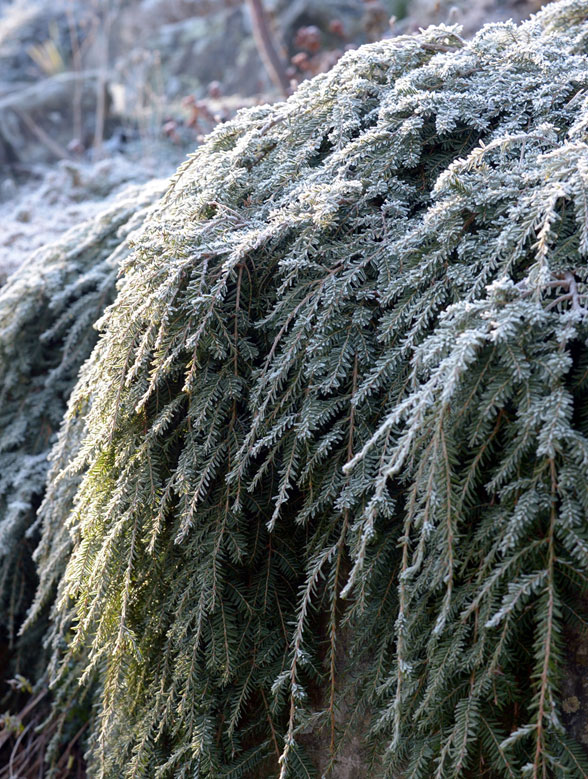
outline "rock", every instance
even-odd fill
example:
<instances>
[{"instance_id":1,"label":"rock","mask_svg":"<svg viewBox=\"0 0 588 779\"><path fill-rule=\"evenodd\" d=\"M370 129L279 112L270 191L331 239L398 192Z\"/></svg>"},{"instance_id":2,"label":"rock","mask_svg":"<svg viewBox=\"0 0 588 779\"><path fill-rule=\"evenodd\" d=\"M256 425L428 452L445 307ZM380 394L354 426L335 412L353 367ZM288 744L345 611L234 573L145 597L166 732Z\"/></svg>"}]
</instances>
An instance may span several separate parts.
<instances>
[{"instance_id":1,"label":"rock","mask_svg":"<svg viewBox=\"0 0 588 779\"><path fill-rule=\"evenodd\" d=\"M221 84L225 93L237 92L247 95L268 91L271 87L252 38L248 17L242 7L221 9L206 16L193 16L185 20L165 25L158 30L153 39L153 45L161 54L162 69L167 76L175 77L179 96L194 91L204 94L209 83L215 81Z\"/></svg>"},{"instance_id":2,"label":"rock","mask_svg":"<svg viewBox=\"0 0 588 779\"><path fill-rule=\"evenodd\" d=\"M364 0L322 0L318 3L311 0L295 0L291 3L281 1L279 15L280 26L289 49L294 50L296 36L301 28L312 26L316 27L326 35L325 43L337 45L341 44L341 31L344 31L345 36L358 44L381 37L386 29L389 15L381 2L364 2ZM376 11L381 23L381 29L376 30L373 26Z\"/></svg>"},{"instance_id":3,"label":"rock","mask_svg":"<svg viewBox=\"0 0 588 779\"><path fill-rule=\"evenodd\" d=\"M160 64L153 64L154 70L159 66L167 97L180 97L191 92L206 96L209 83L216 83L225 95L233 93L250 96L274 91L253 40L251 20L244 2L237 0L181 0L171 3L166 0L147 0L138 7L133 6L121 14L119 36L127 45L127 52L118 63L121 83L141 82L141 78L129 78L129 73L138 75L145 66L144 50L136 46L138 40L145 49L159 52ZM265 0L265 6L274 29L276 41L285 61L300 51L294 42L301 28L314 27L327 50L341 45L341 29L351 39L359 43L381 36L387 27L388 15L382 2L366 3L361 0ZM374 33L373 20L376 7L383 23Z\"/></svg>"}]
</instances>

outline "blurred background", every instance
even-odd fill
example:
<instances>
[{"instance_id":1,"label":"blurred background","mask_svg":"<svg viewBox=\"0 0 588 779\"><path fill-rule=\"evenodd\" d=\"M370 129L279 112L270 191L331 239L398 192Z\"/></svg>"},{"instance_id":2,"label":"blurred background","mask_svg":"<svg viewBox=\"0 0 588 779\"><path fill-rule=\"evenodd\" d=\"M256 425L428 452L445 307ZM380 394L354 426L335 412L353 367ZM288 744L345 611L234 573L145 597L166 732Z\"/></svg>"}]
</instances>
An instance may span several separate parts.
<instances>
[{"instance_id":1,"label":"blurred background","mask_svg":"<svg viewBox=\"0 0 588 779\"><path fill-rule=\"evenodd\" d=\"M99 209L127 183L167 176L216 124L227 121L241 107L285 99L303 80L332 67L346 50L375 40L407 33L439 22L462 25L467 37L486 22L525 18L543 4L537 0L291 0L0 0L0 225L0 283L36 248Z\"/></svg>"}]
</instances>

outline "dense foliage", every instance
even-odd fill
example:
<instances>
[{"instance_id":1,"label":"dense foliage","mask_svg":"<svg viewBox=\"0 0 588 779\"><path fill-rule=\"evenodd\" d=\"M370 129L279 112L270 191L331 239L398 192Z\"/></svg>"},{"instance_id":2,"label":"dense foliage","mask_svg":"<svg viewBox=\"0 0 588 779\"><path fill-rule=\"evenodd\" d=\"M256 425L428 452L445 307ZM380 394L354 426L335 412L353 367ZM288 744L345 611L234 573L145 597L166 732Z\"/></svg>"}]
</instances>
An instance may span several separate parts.
<instances>
[{"instance_id":1,"label":"dense foliage","mask_svg":"<svg viewBox=\"0 0 588 779\"><path fill-rule=\"evenodd\" d=\"M70 398L41 512L43 535L37 554L41 583L29 621L52 601L52 625L48 632L56 700L78 684L92 685L95 717L89 742L90 773L96 777L346 776L359 743L359 775L422 777L588 776L585 754L562 727L559 692L564 663L562 630L585 619L581 601L588 575L588 420L584 408L588 386L588 145L588 0L562 0L523 25L492 24L466 43L454 27L440 27L350 51L333 71L303 85L285 104L251 109L218 130L182 168L127 259L115 302L98 322L102 335Z\"/></svg>"},{"instance_id":2,"label":"dense foliage","mask_svg":"<svg viewBox=\"0 0 588 779\"><path fill-rule=\"evenodd\" d=\"M163 192L163 184L155 182L143 188L132 187L116 199L111 207L95 218L72 229L57 243L39 251L0 291L0 640L6 639L13 650L17 642L15 634L30 604L37 583L31 553L38 540L35 515L43 496L48 468L48 457L81 365L89 355L96 341L93 324L114 297L118 262L129 250L128 238L144 220L148 206ZM31 654L16 652L12 670L32 674L31 659L40 659L37 645Z\"/></svg>"}]
</instances>

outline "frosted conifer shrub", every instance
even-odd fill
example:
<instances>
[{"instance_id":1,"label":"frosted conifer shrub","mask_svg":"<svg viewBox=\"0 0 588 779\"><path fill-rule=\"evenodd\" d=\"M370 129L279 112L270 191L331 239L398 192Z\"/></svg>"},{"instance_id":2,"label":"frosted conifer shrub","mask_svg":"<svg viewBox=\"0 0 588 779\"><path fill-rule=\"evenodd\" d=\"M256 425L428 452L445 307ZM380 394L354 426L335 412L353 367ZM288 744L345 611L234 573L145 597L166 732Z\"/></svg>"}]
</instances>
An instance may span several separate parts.
<instances>
[{"instance_id":1,"label":"frosted conifer shrub","mask_svg":"<svg viewBox=\"0 0 588 779\"><path fill-rule=\"evenodd\" d=\"M384 776L419 777L556 777L588 775L585 753L564 731L559 690L564 666L563 628L585 618L581 601L588 575L588 348L588 58L588 0L563 0L523 25L492 24L466 43L455 27L439 27L350 51L332 71L305 84L283 105L251 109L217 130L184 165L126 263L116 301L100 320L101 337L71 397L42 510L39 605L57 588L51 633L55 690L94 681L96 715L87 749L92 777Z\"/></svg>"},{"instance_id":2,"label":"frosted conifer shrub","mask_svg":"<svg viewBox=\"0 0 588 779\"><path fill-rule=\"evenodd\" d=\"M31 555L38 538L35 515L43 496L48 468L47 458L64 413L67 402L81 365L89 355L96 341L93 324L113 298L119 258L129 251L128 237L143 221L148 206L164 189L161 181L142 188L131 187L99 216L75 227L55 244L40 250L0 288L0 635L14 650L17 630L33 598L37 583ZM17 671L33 675L31 663L40 660L38 637L26 636L35 644L24 655L19 651L16 656Z\"/></svg>"}]
</instances>

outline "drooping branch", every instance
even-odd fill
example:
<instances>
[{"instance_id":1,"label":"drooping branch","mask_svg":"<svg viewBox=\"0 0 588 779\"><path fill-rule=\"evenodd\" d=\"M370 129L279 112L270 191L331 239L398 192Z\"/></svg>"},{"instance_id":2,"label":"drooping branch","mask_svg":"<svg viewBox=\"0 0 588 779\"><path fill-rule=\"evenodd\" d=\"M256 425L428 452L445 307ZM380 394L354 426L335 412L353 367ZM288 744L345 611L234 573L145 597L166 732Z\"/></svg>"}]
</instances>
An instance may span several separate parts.
<instances>
[{"instance_id":1,"label":"drooping branch","mask_svg":"<svg viewBox=\"0 0 588 779\"><path fill-rule=\"evenodd\" d=\"M25 629L49 602L56 604L44 642L51 654L56 716L81 677L95 714L88 728L89 772L109 778L147 779L176 769L203 777L295 776L348 774L428 777L513 777L531 768L538 777L588 774L581 737L568 738L561 678L568 669L563 639L588 592L588 422L586 418L588 317L582 313L588 276L588 215L585 180L588 104L569 98L587 88L588 0L562 0L520 28L492 25L464 47L445 25L350 52L326 75L301 85L284 106L256 106L216 129L182 167L125 259L114 303L100 319L100 341L80 372L57 442L40 513L39 586ZM24 331L6 299L6 325L0 315L0 348L4 340L7 409L0 405L0 490L6 481L2 445L17 446L31 424L19 407L46 412L29 356L36 329ZM37 324L38 303L29 279L22 321ZM22 481L21 460L11 459L10 507Z\"/></svg>"}]
</instances>

